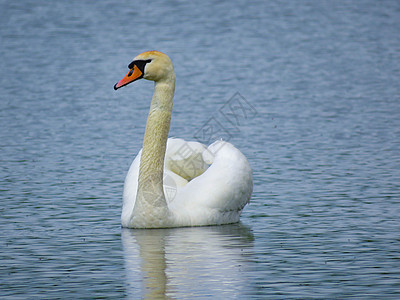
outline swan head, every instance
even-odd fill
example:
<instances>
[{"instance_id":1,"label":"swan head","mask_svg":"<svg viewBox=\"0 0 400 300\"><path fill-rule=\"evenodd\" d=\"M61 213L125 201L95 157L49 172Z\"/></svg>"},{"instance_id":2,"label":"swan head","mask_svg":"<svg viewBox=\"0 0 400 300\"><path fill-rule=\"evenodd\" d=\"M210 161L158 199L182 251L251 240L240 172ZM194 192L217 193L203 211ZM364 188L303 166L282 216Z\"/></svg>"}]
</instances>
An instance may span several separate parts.
<instances>
[{"instance_id":1,"label":"swan head","mask_svg":"<svg viewBox=\"0 0 400 300\"><path fill-rule=\"evenodd\" d=\"M149 51L142 53L135 57L128 67L130 70L124 78L114 85L114 89L116 90L133 82L139 79L145 79L157 82L168 80L175 80L175 75L173 66L172 62L169 57L165 54L161 52L157 51Z\"/></svg>"}]
</instances>

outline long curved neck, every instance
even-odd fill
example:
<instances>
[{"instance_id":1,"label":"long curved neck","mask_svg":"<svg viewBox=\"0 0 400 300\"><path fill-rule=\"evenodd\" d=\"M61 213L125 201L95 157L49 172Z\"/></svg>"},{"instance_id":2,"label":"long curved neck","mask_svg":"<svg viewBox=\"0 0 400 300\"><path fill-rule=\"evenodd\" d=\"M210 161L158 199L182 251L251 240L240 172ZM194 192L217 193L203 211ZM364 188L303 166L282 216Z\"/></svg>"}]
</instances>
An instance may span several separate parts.
<instances>
[{"instance_id":1,"label":"long curved neck","mask_svg":"<svg viewBox=\"0 0 400 300\"><path fill-rule=\"evenodd\" d=\"M154 92L147 121L139 170L138 189L134 210L134 215L140 218L141 215L145 216L150 223L149 216L154 216L153 221L156 222L168 215L168 209L163 190L163 178L164 160L171 118L175 85L175 74L171 74L166 80L155 82Z\"/></svg>"}]
</instances>

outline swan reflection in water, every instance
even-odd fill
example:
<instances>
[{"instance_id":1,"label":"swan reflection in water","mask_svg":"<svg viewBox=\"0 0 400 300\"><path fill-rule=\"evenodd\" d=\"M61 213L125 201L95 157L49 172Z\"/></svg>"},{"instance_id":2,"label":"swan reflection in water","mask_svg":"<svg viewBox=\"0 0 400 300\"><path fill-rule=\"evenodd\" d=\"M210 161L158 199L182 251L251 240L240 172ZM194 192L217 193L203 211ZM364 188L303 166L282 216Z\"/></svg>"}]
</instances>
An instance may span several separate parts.
<instances>
[{"instance_id":1,"label":"swan reflection in water","mask_svg":"<svg viewBox=\"0 0 400 300\"><path fill-rule=\"evenodd\" d=\"M140 230L122 229L122 240L124 253L127 283L126 284L128 297L133 299L144 298L177 298L181 299L196 296L218 296L218 298L241 294L250 288L248 278L242 274L247 274L251 259L249 255L253 246L253 235L249 228L240 223L230 225L203 227Z\"/></svg>"}]
</instances>

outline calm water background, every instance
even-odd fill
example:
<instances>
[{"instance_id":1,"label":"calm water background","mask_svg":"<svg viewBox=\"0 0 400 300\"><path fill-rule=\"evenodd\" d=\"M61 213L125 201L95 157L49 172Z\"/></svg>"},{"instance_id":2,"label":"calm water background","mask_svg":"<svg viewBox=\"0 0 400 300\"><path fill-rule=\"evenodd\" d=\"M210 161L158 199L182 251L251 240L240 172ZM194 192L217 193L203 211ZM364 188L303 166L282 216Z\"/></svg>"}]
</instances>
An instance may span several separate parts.
<instances>
[{"instance_id":1,"label":"calm water background","mask_svg":"<svg viewBox=\"0 0 400 300\"><path fill-rule=\"evenodd\" d=\"M233 1L217 4L207 0L200 3L153 1L147 4L137 1L2 1L0 8L0 113L1 119L0 298L147 298L164 296L181 299L217 297L243 298L332 297L397 298L400 294L400 1L273 1ZM238 131L231 132L231 140L248 158L254 172L254 192L251 203L243 212L240 224L217 227L135 231L120 229L121 196L125 174L141 145L153 84L143 80L115 93L113 86L127 71L126 65L143 50L162 50L172 58L178 76L170 136L190 139L212 116L226 124L220 109L237 91L257 110L257 116L242 120Z\"/></svg>"}]
</instances>

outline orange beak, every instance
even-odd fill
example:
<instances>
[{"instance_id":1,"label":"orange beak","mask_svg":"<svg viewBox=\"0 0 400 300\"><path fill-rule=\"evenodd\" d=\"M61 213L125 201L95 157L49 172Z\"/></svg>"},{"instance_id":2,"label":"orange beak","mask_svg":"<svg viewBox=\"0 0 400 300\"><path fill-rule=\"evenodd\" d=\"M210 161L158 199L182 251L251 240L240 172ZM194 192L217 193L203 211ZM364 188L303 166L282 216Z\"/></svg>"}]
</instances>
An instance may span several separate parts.
<instances>
[{"instance_id":1,"label":"orange beak","mask_svg":"<svg viewBox=\"0 0 400 300\"><path fill-rule=\"evenodd\" d=\"M128 72L126 76L117 83L114 86L114 90L116 90L124 86L125 86L134 81L142 78L143 77L143 73L140 70L135 64L132 69Z\"/></svg>"}]
</instances>

